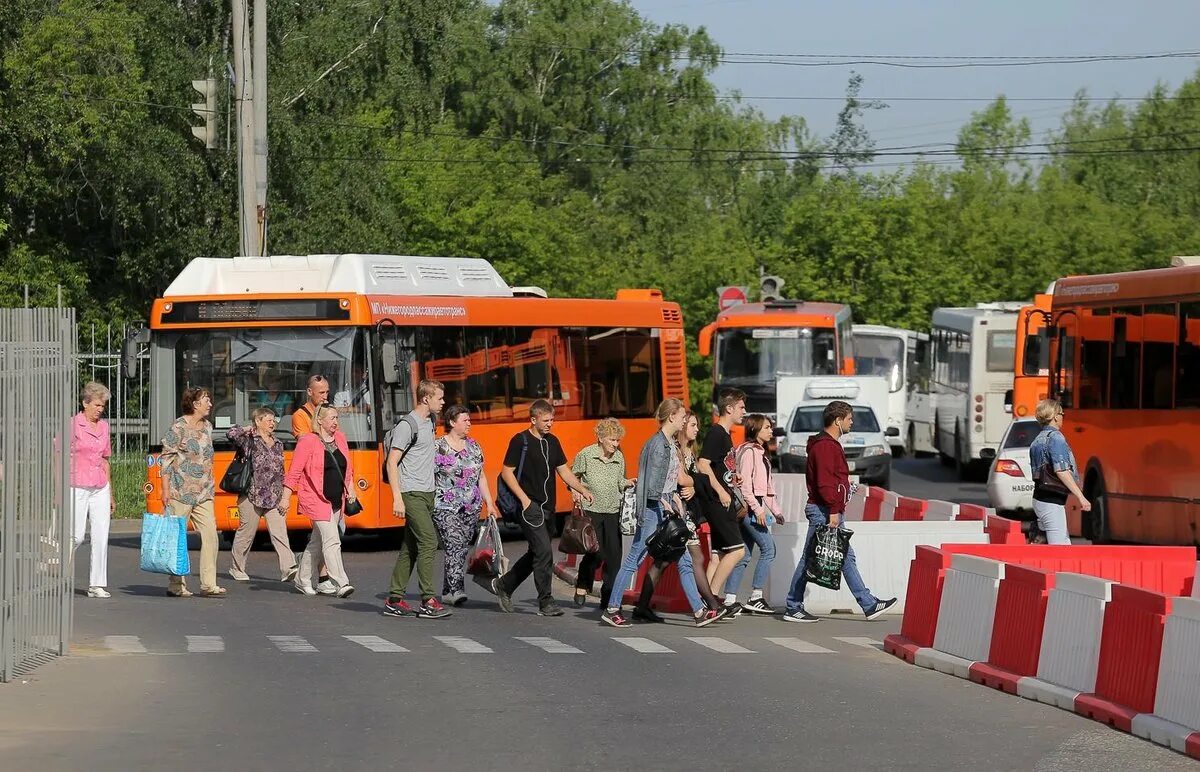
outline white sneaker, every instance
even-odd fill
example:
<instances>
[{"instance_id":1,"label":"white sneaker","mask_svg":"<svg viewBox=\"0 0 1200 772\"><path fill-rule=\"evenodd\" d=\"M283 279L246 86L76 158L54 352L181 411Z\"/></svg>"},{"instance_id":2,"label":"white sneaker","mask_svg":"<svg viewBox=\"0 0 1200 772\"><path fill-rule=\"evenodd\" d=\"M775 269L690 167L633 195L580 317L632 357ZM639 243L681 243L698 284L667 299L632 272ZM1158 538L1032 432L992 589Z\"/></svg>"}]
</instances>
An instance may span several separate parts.
<instances>
[{"instance_id":1,"label":"white sneaker","mask_svg":"<svg viewBox=\"0 0 1200 772\"><path fill-rule=\"evenodd\" d=\"M446 604L457 607L462 606L467 600L467 595L463 592L456 591L443 595L443 602Z\"/></svg>"},{"instance_id":2,"label":"white sneaker","mask_svg":"<svg viewBox=\"0 0 1200 772\"><path fill-rule=\"evenodd\" d=\"M350 596L356 589L351 585L347 584L337 589L336 594L337 598L345 598Z\"/></svg>"},{"instance_id":3,"label":"white sneaker","mask_svg":"<svg viewBox=\"0 0 1200 772\"><path fill-rule=\"evenodd\" d=\"M103 587L91 587L87 592L87 596L90 598L110 598L111 594Z\"/></svg>"},{"instance_id":4,"label":"white sneaker","mask_svg":"<svg viewBox=\"0 0 1200 772\"><path fill-rule=\"evenodd\" d=\"M316 588L317 593L325 595L335 595L338 589L337 585L330 579L326 579L319 582Z\"/></svg>"},{"instance_id":5,"label":"white sneaker","mask_svg":"<svg viewBox=\"0 0 1200 772\"><path fill-rule=\"evenodd\" d=\"M301 582L298 575L293 582L294 585L298 591L307 596L313 596L317 595L317 592L311 585Z\"/></svg>"},{"instance_id":6,"label":"white sneaker","mask_svg":"<svg viewBox=\"0 0 1200 772\"><path fill-rule=\"evenodd\" d=\"M249 581L250 577L243 571L231 567L228 574L233 580L242 582Z\"/></svg>"}]
</instances>

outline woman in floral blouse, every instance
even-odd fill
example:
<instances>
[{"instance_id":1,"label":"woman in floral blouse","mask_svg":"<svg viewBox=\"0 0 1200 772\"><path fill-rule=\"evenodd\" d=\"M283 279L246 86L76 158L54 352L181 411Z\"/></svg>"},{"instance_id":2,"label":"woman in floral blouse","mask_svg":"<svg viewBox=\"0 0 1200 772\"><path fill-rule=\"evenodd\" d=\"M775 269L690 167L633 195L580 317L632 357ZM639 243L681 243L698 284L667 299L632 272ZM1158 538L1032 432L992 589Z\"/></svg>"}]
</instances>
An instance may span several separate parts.
<instances>
[{"instance_id":1,"label":"woman in floral blouse","mask_svg":"<svg viewBox=\"0 0 1200 772\"><path fill-rule=\"evenodd\" d=\"M445 547L443 599L451 605L460 606L466 601L465 586L466 558L476 536L481 511L486 504L488 517L496 518L497 511L486 477L482 475L483 463L482 449L476 441L469 437L471 422L469 411L460 404L445 409L443 417L445 434L435 441L435 487L433 520Z\"/></svg>"},{"instance_id":2,"label":"woman in floral blouse","mask_svg":"<svg viewBox=\"0 0 1200 772\"><path fill-rule=\"evenodd\" d=\"M252 468L250 489L239 496L238 503L240 523L232 544L230 576L237 581L248 581L246 562L260 519L265 517L270 538L278 557L282 581L293 581L297 572L297 565L289 543L286 524L286 513L279 510L284 475L283 444L273 436L277 422L276 412L268 407L260 407L251 412L253 427L236 426L228 430L227 436L245 456Z\"/></svg>"},{"instance_id":3,"label":"woman in floral blouse","mask_svg":"<svg viewBox=\"0 0 1200 772\"><path fill-rule=\"evenodd\" d=\"M218 545L214 511L213 449L211 424L206 420L212 409L211 394L206 388L192 387L184 390L181 400L182 416L176 419L162 440L162 452L160 456L163 501L166 511L175 516L190 518L201 539L199 570L201 596L218 597L226 594L226 589L217 585L216 570ZM176 597L190 597L194 595L187 588L184 576L170 576L167 594Z\"/></svg>"}]
</instances>

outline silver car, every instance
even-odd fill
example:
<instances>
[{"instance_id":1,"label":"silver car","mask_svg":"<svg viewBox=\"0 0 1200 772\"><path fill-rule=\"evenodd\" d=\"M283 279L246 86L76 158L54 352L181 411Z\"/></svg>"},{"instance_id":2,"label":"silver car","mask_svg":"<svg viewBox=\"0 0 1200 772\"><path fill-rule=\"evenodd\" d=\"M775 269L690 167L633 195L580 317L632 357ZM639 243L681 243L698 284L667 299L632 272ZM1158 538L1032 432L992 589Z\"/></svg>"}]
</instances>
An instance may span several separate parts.
<instances>
[{"instance_id":1,"label":"silver car","mask_svg":"<svg viewBox=\"0 0 1200 772\"><path fill-rule=\"evenodd\" d=\"M1042 429L1036 420L1021 419L1011 422L999 445L999 451L991 465L987 483L987 491L991 505L1001 514L1031 516L1034 485L1031 472L1029 446Z\"/></svg>"}]
</instances>

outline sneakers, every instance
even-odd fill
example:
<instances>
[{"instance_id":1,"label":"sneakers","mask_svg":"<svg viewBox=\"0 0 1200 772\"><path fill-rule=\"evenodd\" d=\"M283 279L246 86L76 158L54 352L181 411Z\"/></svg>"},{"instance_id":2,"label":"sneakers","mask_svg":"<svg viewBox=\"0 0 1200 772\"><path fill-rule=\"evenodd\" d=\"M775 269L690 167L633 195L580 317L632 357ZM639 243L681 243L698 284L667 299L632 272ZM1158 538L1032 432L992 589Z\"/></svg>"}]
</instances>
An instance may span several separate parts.
<instances>
[{"instance_id":1,"label":"sneakers","mask_svg":"<svg viewBox=\"0 0 1200 772\"><path fill-rule=\"evenodd\" d=\"M710 609L706 609L698 616L694 616L695 624L697 628L702 628L707 626L724 618L724 609L720 611Z\"/></svg>"},{"instance_id":2,"label":"sneakers","mask_svg":"<svg viewBox=\"0 0 1200 772\"><path fill-rule=\"evenodd\" d=\"M385 603L381 612L384 616L405 617L415 617L419 615L404 599L393 600L389 598Z\"/></svg>"},{"instance_id":3,"label":"sneakers","mask_svg":"<svg viewBox=\"0 0 1200 772\"><path fill-rule=\"evenodd\" d=\"M666 620L649 608L645 608L635 607L632 613L632 619L636 621L652 623L665 623Z\"/></svg>"},{"instance_id":4,"label":"sneakers","mask_svg":"<svg viewBox=\"0 0 1200 772\"><path fill-rule=\"evenodd\" d=\"M245 582L250 580L249 575L243 571L231 567L228 573L231 579L241 582Z\"/></svg>"},{"instance_id":5,"label":"sneakers","mask_svg":"<svg viewBox=\"0 0 1200 772\"><path fill-rule=\"evenodd\" d=\"M764 598L750 599L743 607L748 612L755 614L771 615L775 613L775 609L768 604Z\"/></svg>"},{"instance_id":6,"label":"sneakers","mask_svg":"<svg viewBox=\"0 0 1200 772\"><path fill-rule=\"evenodd\" d=\"M819 621L819 618L808 613L802 609L796 609L798 610L785 612L783 616L783 620L788 622L803 623L814 623Z\"/></svg>"},{"instance_id":7,"label":"sneakers","mask_svg":"<svg viewBox=\"0 0 1200 772\"><path fill-rule=\"evenodd\" d=\"M724 604L725 616L726 618L733 619L741 615L743 609L743 605L737 602Z\"/></svg>"},{"instance_id":8,"label":"sneakers","mask_svg":"<svg viewBox=\"0 0 1200 772\"><path fill-rule=\"evenodd\" d=\"M464 605L468 598L464 591L454 591L443 596L445 602L454 607L460 607Z\"/></svg>"},{"instance_id":9,"label":"sneakers","mask_svg":"<svg viewBox=\"0 0 1200 772\"><path fill-rule=\"evenodd\" d=\"M897 603L897 598L883 600L878 600L872 610L868 612L864 612L867 621L871 621L877 618Z\"/></svg>"},{"instance_id":10,"label":"sneakers","mask_svg":"<svg viewBox=\"0 0 1200 772\"><path fill-rule=\"evenodd\" d=\"M492 593L496 595L498 599L500 607L505 613L513 613L514 609L513 603L510 594L505 592L500 582L500 577L492 578L491 586L490 586Z\"/></svg>"},{"instance_id":11,"label":"sneakers","mask_svg":"<svg viewBox=\"0 0 1200 772\"><path fill-rule=\"evenodd\" d=\"M444 607L442 603L436 598L430 598L422 603L417 612L417 615L422 618L435 619L444 618L449 616L453 613Z\"/></svg>"},{"instance_id":12,"label":"sneakers","mask_svg":"<svg viewBox=\"0 0 1200 772\"><path fill-rule=\"evenodd\" d=\"M313 596L317 595L317 591L310 585L302 583L298 575L293 578L293 583L297 590L306 596Z\"/></svg>"},{"instance_id":13,"label":"sneakers","mask_svg":"<svg viewBox=\"0 0 1200 772\"><path fill-rule=\"evenodd\" d=\"M87 592L87 597L92 598L110 598L111 594L103 587L90 587Z\"/></svg>"},{"instance_id":14,"label":"sneakers","mask_svg":"<svg viewBox=\"0 0 1200 772\"><path fill-rule=\"evenodd\" d=\"M587 593L576 590L573 599L574 605L578 608L582 608L586 605L587 599Z\"/></svg>"},{"instance_id":15,"label":"sneakers","mask_svg":"<svg viewBox=\"0 0 1200 772\"><path fill-rule=\"evenodd\" d=\"M539 608L538 615L541 616L553 617L562 616L564 613L557 603L557 602L551 599L540 603Z\"/></svg>"},{"instance_id":16,"label":"sneakers","mask_svg":"<svg viewBox=\"0 0 1200 772\"><path fill-rule=\"evenodd\" d=\"M623 628L632 626L632 624L619 610L605 610L601 616L601 621L613 627Z\"/></svg>"},{"instance_id":17,"label":"sneakers","mask_svg":"<svg viewBox=\"0 0 1200 772\"><path fill-rule=\"evenodd\" d=\"M325 595L332 595L336 594L338 587L331 579L326 578L318 583L316 590L317 593Z\"/></svg>"},{"instance_id":18,"label":"sneakers","mask_svg":"<svg viewBox=\"0 0 1200 772\"><path fill-rule=\"evenodd\" d=\"M299 570L298 565L294 565L289 569L287 570L281 578L281 582L289 582L294 580L298 574Z\"/></svg>"},{"instance_id":19,"label":"sneakers","mask_svg":"<svg viewBox=\"0 0 1200 772\"><path fill-rule=\"evenodd\" d=\"M336 592L336 597L341 598L348 598L356 589L351 585L347 584L338 588Z\"/></svg>"}]
</instances>

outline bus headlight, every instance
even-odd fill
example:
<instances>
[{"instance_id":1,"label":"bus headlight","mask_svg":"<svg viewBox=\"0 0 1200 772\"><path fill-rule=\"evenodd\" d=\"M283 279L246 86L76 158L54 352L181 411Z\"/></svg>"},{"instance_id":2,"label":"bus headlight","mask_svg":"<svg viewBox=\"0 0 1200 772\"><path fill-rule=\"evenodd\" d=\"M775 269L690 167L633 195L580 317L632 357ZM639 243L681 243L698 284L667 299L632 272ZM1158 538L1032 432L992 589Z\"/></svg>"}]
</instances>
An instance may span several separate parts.
<instances>
[{"instance_id":1,"label":"bus headlight","mask_svg":"<svg viewBox=\"0 0 1200 772\"><path fill-rule=\"evenodd\" d=\"M863 452L863 457L869 457L881 455L887 452L886 448L880 445L873 445L865 448Z\"/></svg>"}]
</instances>

